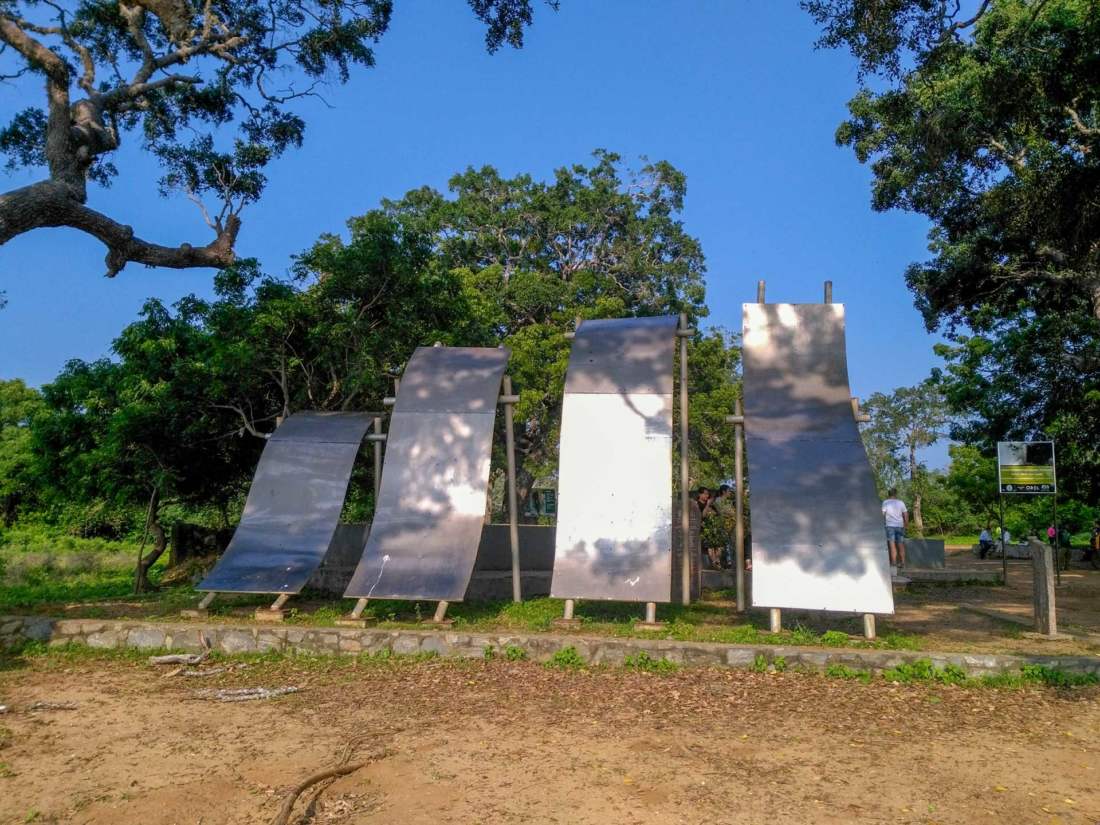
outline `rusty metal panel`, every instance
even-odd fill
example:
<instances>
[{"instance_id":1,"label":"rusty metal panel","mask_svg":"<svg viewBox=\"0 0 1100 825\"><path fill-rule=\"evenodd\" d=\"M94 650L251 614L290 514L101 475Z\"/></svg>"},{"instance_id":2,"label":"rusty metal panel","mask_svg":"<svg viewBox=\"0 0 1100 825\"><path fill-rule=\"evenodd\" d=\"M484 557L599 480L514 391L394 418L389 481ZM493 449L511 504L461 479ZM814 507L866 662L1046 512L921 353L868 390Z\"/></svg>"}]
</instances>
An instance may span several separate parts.
<instances>
[{"instance_id":1,"label":"rusty metal panel","mask_svg":"<svg viewBox=\"0 0 1100 825\"><path fill-rule=\"evenodd\" d=\"M325 557L338 523L355 459L372 418L368 415L349 413L300 413L288 418L265 445L248 495L241 521L225 553L197 589L205 591L257 593L298 593Z\"/></svg>"},{"instance_id":2,"label":"rusty metal panel","mask_svg":"<svg viewBox=\"0 0 1100 825\"><path fill-rule=\"evenodd\" d=\"M752 603L757 606L869 613L893 613L893 601L882 513L872 473L853 415L846 360L844 307L840 304L745 304L743 310L743 391L752 534Z\"/></svg>"},{"instance_id":3,"label":"rusty metal panel","mask_svg":"<svg viewBox=\"0 0 1100 825\"><path fill-rule=\"evenodd\" d=\"M387 448L375 516L362 557L344 596L352 598L418 599L460 601L464 598L477 555L485 513L496 406L509 351L501 349L448 352L446 348L421 348L405 369L387 439ZM415 397L406 403L406 392Z\"/></svg>"},{"instance_id":4,"label":"rusty metal panel","mask_svg":"<svg viewBox=\"0 0 1100 825\"><path fill-rule=\"evenodd\" d=\"M663 317L584 322L576 334L568 368L562 418L559 464L559 499L552 595L561 598L669 602L671 578L672 424L673 359L678 318Z\"/></svg>"},{"instance_id":5,"label":"rusty metal panel","mask_svg":"<svg viewBox=\"0 0 1100 825\"><path fill-rule=\"evenodd\" d=\"M420 412L495 413L501 379L509 357L509 351L502 348L442 347L420 347L414 353L403 373L394 409L394 413Z\"/></svg>"}]
</instances>

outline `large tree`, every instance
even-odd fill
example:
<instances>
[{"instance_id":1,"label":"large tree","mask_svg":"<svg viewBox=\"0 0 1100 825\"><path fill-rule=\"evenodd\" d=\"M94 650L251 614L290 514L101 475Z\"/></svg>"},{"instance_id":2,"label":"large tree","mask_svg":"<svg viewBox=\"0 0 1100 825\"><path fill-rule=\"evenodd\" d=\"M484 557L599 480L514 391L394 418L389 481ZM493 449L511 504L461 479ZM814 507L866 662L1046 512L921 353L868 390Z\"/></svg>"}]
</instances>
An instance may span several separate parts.
<instances>
[{"instance_id":1,"label":"large tree","mask_svg":"<svg viewBox=\"0 0 1100 825\"><path fill-rule=\"evenodd\" d=\"M81 0L72 4L39 0L0 0L0 82L28 75L41 79L42 96L15 112L0 133L0 151L8 156L8 167L42 168L47 174L41 181L0 194L0 244L35 228L69 226L98 238L107 247L106 272L112 277L129 262L176 268L229 266L234 260L242 209L262 195L269 164L288 149L301 144L306 124L294 105L330 80L345 82L354 69L375 64L373 47L389 27L393 0ZM137 137L162 166L161 192L178 191L195 201L214 236L208 243L165 246L138 238L133 228L87 206L89 181L106 186L118 172L111 159L126 135ZM533 15L532 0L466 0L476 16L486 27L486 46L491 53L506 43L518 48Z\"/></svg>"},{"instance_id":2,"label":"large tree","mask_svg":"<svg viewBox=\"0 0 1100 825\"><path fill-rule=\"evenodd\" d=\"M21 379L0 380L0 523L5 527L11 526L21 505L28 504L37 487L39 479L32 447L31 421L43 409L43 401L39 392L27 386Z\"/></svg>"},{"instance_id":3,"label":"large tree","mask_svg":"<svg viewBox=\"0 0 1100 825\"><path fill-rule=\"evenodd\" d=\"M924 531L922 500L931 481L927 467L920 457L919 452L935 443L944 435L948 421L947 406L941 390L934 381L929 380L913 387L900 387L889 393L873 393L863 407L872 420L862 428L863 438L873 461L877 461L880 478L888 488L902 477L907 481L908 493L912 500L912 519L915 530L920 534Z\"/></svg>"},{"instance_id":4,"label":"large tree","mask_svg":"<svg viewBox=\"0 0 1100 825\"><path fill-rule=\"evenodd\" d=\"M850 117L837 131L837 143L851 147L861 162L870 163L874 176L872 202L877 210L906 209L929 217L931 260L911 265L906 276L929 327L971 321L974 314L989 310L1012 315L1022 303L1041 313L1058 312L1068 302L1084 301L1092 315L1100 318L1100 5L1094 0L981 0L964 4L955 0L803 0L803 4L824 28L821 45L849 48L858 60L865 86L849 103Z\"/></svg>"}]
</instances>

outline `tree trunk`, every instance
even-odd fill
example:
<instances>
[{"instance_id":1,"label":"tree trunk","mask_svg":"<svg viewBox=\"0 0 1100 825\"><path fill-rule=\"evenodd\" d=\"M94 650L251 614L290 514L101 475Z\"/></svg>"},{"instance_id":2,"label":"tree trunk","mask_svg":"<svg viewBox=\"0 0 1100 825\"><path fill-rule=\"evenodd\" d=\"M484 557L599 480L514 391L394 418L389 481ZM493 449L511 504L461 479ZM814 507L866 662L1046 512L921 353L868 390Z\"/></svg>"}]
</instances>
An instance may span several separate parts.
<instances>
[{"instance_id":1,"label":"tree trunk","mask_svg":"<svg viewBox=\"0 0 1100 825\"><path fill-rule=\"evenodd\" d=\"M915 453L916 453L916 447L911 441L909 451L910 473L910 482L913 498L912 524L917 535L923 537L924 529L924 525L922 513L922 493L918 486L918 472Z\"/></svg>"},{"instance_id":2,"label":"tree trunk","mask_svg":"<svg viewBox=\"0 0 1100 825\"><path fill-rule=\"evenodd\" d=\"M143 555L140 549L135 572L134 593L141 593L149 592L156 589L149 579L148 574L150 569L163 554L167 548L168 544L164 528L159 521L160 492L156 487L151 495L147 517L146 532L153 535L153 547L149 555Z\"/></svg>"},{"instance_id":3,"label":"tree trunk","mask_svg":"<svg viewBox=\"0 0 1100 825\"><path fill-rule=\"evenodd\" d=\"M2 511L2 515L3 525L5 529L10 528L14 523L17 504L17 494L12 493L4 496L2 502L3 506Z\"/></svg>"}]
</instances>

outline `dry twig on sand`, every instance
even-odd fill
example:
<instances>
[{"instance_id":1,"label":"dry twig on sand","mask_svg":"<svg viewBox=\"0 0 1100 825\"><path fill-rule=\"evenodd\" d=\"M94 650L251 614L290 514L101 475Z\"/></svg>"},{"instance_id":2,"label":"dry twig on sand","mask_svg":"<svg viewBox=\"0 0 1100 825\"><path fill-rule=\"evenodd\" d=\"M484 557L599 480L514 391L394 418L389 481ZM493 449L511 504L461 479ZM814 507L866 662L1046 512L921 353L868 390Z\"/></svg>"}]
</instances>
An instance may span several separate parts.
<instances>
[{"instance_id":1,"label":"dry twig on sand","mask_svg":"<svg viewBox=\"0 0 1100 825\"><path fill-rule=\"evenodd\" d=\"M149 663L155 665L194 665L199 664L207 659L211 652L210 646L204 634L200 630L199 635L199 641L202 648L201 653L193 654L169 654L149 657ZM167 675L176 675L179 671L175 671Z\"/></svg>"},{"instance_id":2,"label":"dry twig on sand","mask_svg":"<svg viewBox=\"0 0 1100 825\"><path fill-rule=\"evenodd\" d=\"M350 757L363 741L355 738L346 745L342 755L336 766L316 773L305 779L292 789L287 795L271 825L288 825L296 801L305 791L316 784L341 777L354 772L364 767L371 762L388 756L390 752L387 748L380 748L373 751L363 759L354 763L349 763Z\"/></svg>"},{"instance_id":3,"label":"dry twig on sand","mask_svg":"<svg viewBox=\"0 0 1100 825\"><path fill-rule=\"evenodd\" d=\"M77 703L69 701L65 702L58 702L40 701L32 704L27 708L28 712L37 711L49 711L72 710L78 709Z\"/></svg>"},{"instance_id":4,"label":"dry twig on sand","mask_svg":"<svg viewBox=\"0 0 1100 825\"><path fill-rule=\"evenodd\" d=\"M225 689L203 689L194 692L193 698L200 699L213 699L224 702L234 702L270 699L297 692L301 689L295 686L287 686L276 688L255 687L251 688Z\"/></svg>"}]
</instances>

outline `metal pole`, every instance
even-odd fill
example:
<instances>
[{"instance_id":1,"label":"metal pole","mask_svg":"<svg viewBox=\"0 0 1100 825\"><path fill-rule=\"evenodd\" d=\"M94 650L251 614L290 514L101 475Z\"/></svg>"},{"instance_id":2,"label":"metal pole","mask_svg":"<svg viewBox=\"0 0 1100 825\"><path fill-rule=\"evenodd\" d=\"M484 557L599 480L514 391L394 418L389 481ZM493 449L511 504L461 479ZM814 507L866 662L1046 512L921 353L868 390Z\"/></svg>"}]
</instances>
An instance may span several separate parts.
<instances>
[{"instance_id":1,"label":"metal pole","mask_svg":"<svg viewBox=\"0 0 1100 825\"><path fill-rule=\"evenodd\" d=\"M1007 585L1007 548L1004 533L1004 505L1003 494L999 492L999 538L1002 549L1002 584Z\"/></svg>"},{"instance_id":2,"label":"metal pole","mask_svg":"<svg viewBox=\"0 0 1100 825\"><path fill-rule=\"evenodd\" d=\"M680 493L681 515L681 546L682 550L681 595L683 605L689 605L691 600L691 562L690 555L692 551L690 537L689 457L688 448L689 439L688 374L688 354L687 337L679 336L680 362L680 384L679 397L680 417L681 489ZM679 319L679 331L687 330L687 314L682 312Z\"/></svg>"},{"instance_id":3,"label":"metal pole","mask_svg":"<svg viewBox=\"0 0 1100 825\"><path fill-rule=\"evenodd\" d=\"M1055 532L1054 541L1054 562L1056 578L1056 585L1060 587L1061 581L1061 572L1062 562L1060 544L1060 535L1058 522L1057 499L1057 491L1053 496L1053 524Z\"/></svg>"},{"instance_id":4,"label":"metal pole","mask_svg":"<svg viewBox=\"0 0 1100 825\"><path fill-rule=\"evenodd\" d=\"M757 286L757 303L761 304L765 303L765 280L759 280Z\"/></svg>"},{"instance_id":5,"label":"metal pole","mask_svg":"<svg viewBox=\"0 0 1100 825\"><path fill-rule=\"evenodd\" d=\"M735 485L735 535L736 601L738 612L744 612L746 608L745 543L744 516L744 480L743 457L743 423L735 423L734 428L735 442L734 463ZM735 414L739 417L743 416L743 406L740 398L735 401Z\"/></svg>"},{"instance_id":6,"label":"metal pole","mask_svg":"<svg viewBox=\"0 0 1100 825\"><path fill-rule=\"evenodd\" d=\"M829 280L824 281L824 303L831 304L833 300L833 282Z\"/></svg>"},{"instance_id":7,"label":"metal pole","mask_svg":"<svg viewBox=\"0 0 1100 825\"><path fill-rule=\"evenodd\" d=\"M518 511L516 485L516 468L514 435L513 404L510 399L512 395L512 385L510 375L503 376L503 394L509 398L504 404L507 466L508 502L509 510L509 530L512 566L512 580L513 602L522 602L520 555L518 529Z\"/></svg>"},{"instance_id":8,"label":"metal pole","mask_svg":"<svg viewBox=\"0 0 1100 825\"><path fill-rule=\"evenodd\" d=\"M377 508L379 494L382 469L382 446L381 441L373 441L373 455L374 477L373 481L374 497L374 507ZM380 417L373 418L373 428L376 435L381 435L383 419Z\"/></svg>"}]
</instances>

